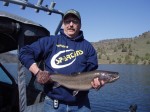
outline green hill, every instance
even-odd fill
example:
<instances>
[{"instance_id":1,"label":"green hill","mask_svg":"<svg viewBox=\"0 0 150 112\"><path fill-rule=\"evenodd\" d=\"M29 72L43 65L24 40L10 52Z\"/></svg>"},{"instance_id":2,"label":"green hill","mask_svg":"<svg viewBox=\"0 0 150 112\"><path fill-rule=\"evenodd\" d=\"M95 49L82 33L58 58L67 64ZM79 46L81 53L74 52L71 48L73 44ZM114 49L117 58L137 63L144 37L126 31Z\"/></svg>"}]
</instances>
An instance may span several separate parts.
<instances>
[{"instance_id":1,"label":"green hill","mask_svg":"<svg viewBox=\"0 0 150 112\"><path fill-rule=\"evenodd\" d=\"M104 40L97 42L92 43L97 52L97 53L99 64L150 64L150 31L148 31L136 37L132 38L126 38L112 39ZM6 53L0 54L0 62L17 62L17 55L15 55L11 53L7 52L9 53Z\"/></svg>"},{"instance_id":2,"label":"green hill","mask_svg":"<svg viewBox=\"0 0 150 112\"><path fill-rule=\"evenodd\" d=\"M99 62L99 63L104 64L150 64L150 31L148 31L137 37L131 38L126 38L114 39L104 40L97 42L92 43L95 48L96 49Z\"/></svg>"}]
</instances>

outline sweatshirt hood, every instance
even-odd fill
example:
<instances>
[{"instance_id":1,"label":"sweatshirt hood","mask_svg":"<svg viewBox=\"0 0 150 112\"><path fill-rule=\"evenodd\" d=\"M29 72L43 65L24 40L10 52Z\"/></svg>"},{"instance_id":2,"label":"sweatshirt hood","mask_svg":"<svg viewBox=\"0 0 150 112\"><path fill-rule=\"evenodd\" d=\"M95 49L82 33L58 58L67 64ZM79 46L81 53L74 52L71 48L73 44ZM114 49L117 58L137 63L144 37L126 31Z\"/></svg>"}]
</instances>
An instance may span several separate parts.
<instances>
[{"instance_id":1,"label":"sweatshirt hood","mask_svg":"<svg viewBox=\"0 0 150 112\"><path fill-rule=\"evenodd\" d=\"M76 41L80 41L84 39L83 33L84 32L80 30L79 35L73 38L68 37L64 32L64 30L62 29L60 29L60 34L61 34L65 37L71 40Z\"/></svg>"}]
</instances>

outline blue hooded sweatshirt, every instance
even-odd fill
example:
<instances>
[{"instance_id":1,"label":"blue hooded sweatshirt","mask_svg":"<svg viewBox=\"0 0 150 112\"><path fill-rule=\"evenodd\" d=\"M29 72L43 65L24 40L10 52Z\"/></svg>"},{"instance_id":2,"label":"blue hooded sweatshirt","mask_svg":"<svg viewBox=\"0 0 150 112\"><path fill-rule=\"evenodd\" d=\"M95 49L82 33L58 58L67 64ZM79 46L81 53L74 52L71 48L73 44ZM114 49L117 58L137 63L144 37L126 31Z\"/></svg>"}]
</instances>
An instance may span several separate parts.
<instances>
[{"instance_id":1,"label":"blue hooded sweatshirt","mask_svg":"<svg viewBox=\"0 0 150 112\"><path fill-rule=\"evenodd\" d=\"M57 73L65 75L70 75L74 73L90 71L97 69L98 65L96 52L92 45L88 41L84 39L83 33L81 30L78 36L74 38L70 38L65 35L63 29L61 29L59 35L47 37L44 37L35 42L30 45L26 45L25 47L21 48L19 54L19 58L22 64L29 69L30 66L34 63L42 59L44 59L45 63L45 69L51 73ZM57 99L66 102L74 102L79 101L86 97L88 92L89 91L81 91L75 96L73 96L73 91L61 86L56 88L53 88L53 84L45 84L44 88L45 92L49 97L53 99Z\"/></svg>"}]
</instances>

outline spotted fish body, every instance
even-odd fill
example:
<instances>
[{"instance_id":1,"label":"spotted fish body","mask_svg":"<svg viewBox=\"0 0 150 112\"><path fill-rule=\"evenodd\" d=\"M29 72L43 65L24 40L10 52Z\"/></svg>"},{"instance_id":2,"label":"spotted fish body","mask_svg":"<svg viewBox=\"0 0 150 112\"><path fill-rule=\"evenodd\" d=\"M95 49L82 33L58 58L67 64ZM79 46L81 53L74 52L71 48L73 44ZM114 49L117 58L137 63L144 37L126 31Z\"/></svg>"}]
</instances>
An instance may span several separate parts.
<instances>
[{"instance_id":1,"label":"spotted fish body","mask_svg":"<svg viewBox=\"0 0 150 112\"><path fill-rule=\"evenodd\" d=\"M95 71L85 72L71 75L67 75L57 74L49 76L51 77L51 80L50 81L54 82L61 86L63 86L70 89L74 90L85 91L83 90L88 90L92 88L91 81L93 81L94 78L98 77L100 81L101 80L104 80L106 84L107 83L110 83L116 81L119 77L119 73L117 72L107 71L97 70L93 70Z\"/></svg>"}]
</instances>

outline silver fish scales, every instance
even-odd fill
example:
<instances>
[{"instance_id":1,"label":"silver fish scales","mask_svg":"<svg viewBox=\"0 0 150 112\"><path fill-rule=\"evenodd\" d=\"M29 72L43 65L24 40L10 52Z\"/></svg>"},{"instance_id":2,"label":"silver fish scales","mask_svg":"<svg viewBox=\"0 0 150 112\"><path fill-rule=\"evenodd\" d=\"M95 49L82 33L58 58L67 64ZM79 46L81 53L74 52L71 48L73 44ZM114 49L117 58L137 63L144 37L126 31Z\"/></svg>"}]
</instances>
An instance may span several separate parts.
<instances>
[{"instance_id":1,"label":"silver fish scales","mask_svg":"<svg viewBox=\"0 0 150 112\"><path fill-rule=\"evenodd\" d=\"M100 81L101 80L104 80L106 84L107 83L111 83L117 80L118 78L119 80L119 73L117 72L108 71L98 70L93 70L95 71L85 72L71 75L67 75L57 74L49 76L51 77L50 81L53 82L58 83L55 85L62 86L63 86L70 89L75 90L83 91L88 90L92 88L91 82L94 78L98 77Z\"/></svg>"}]
</instances>

